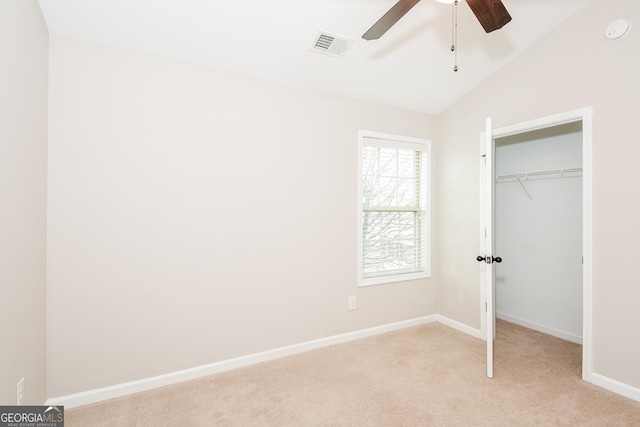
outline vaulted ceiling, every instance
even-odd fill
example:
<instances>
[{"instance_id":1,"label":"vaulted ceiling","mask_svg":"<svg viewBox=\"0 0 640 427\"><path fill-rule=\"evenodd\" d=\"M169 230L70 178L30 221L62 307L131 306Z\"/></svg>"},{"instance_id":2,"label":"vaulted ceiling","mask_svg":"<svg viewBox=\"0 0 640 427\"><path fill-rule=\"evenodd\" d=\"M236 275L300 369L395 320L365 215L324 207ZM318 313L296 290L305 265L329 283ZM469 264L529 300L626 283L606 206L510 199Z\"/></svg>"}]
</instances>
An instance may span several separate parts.
<instances>
[{"instance_id":1,"label":"vaulted ceiling","mask_svg":"<svg viewBox=\"0 0 640 427\"><path fill-rule=\"evenodd\" d=\"M564 21L594 0L502 0L514 20L498 31L486 34L464 0L458 6L458 72L453 72L454 56L450 48L452 41L452 6L432 0L422 0L379 40L365 41L361 37L397 0L67 0L39 0L44 17L51 34L150 54L311 89L429 113L437 114ZM354 40L342 58L318 53L312 48L320 31Z\"/></svg>"}]
</instances>

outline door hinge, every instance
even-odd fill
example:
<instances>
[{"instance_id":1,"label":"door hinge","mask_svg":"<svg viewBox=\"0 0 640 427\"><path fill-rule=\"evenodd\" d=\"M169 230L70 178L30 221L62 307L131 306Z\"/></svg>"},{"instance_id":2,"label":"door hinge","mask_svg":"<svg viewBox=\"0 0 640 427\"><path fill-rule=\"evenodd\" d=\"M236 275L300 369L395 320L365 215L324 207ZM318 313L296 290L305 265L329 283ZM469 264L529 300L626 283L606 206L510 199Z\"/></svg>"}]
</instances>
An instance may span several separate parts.
<instances>
[{"instance_id":1,"label":"door hinge","mask_svg":"<svg viewBox=\"0 0 640 427\"><path fill-rule=\"evenodd\" d=\"M485 302L485 312L489 311L488 310L488 303Z\"/></svg>"}]
</instances>

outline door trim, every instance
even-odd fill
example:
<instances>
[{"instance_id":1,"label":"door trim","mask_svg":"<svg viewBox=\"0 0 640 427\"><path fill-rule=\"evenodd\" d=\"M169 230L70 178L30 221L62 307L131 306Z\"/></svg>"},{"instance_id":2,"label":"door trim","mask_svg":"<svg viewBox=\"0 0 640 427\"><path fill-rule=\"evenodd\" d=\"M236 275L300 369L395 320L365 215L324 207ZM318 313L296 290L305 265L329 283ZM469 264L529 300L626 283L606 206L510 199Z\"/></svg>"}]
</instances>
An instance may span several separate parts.
<instances>
[{"instance_id":1,"label":"door trim","mask_svg":"<svg viewBox=\"0 0 640 427\"><path fill-rule=\"evenodd\" d=\"M491 130L495 145L495 139L575 122L582 122L583 185L582 230L583 260L583 337L582 366L582 379L588 382L593 382L592 336L593 300L592 288L593 280L593 184L592 107L587 107ZM481 270L481 332L486 336L486 324L484 308L486 301L486 284L483 278L485 273ZM483 199L481 196L480 211L480 242L484 239L485 218L484 211ZM483 174L483 160L481 156L480 163L480 194L483 194L486 183ZM481 132L481 141L484 141L485 132ZM481 155L485 154L482 142Z\"/></svg>"}]
</instances>

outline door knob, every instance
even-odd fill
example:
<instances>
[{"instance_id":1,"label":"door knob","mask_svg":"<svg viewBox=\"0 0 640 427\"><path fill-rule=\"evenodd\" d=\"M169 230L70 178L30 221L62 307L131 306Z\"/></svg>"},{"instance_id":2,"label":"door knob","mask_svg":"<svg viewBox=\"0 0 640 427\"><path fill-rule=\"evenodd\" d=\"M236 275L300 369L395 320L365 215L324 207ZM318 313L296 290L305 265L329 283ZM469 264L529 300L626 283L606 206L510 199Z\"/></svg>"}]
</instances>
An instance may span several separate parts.
<instances>
[{"instance_id":1,"label":"door knob","mask_svg":"<svg viewBox=\"0 0 640 427\"><path fill-rule=\"evenodd\" d=\"M482 257L484 256L479 256L475 259L479 262L485 262L489 264L493 263L493 262L497 263L501 263L503 258L499 257L488 256Z\"/></svg>"}]
</instances>

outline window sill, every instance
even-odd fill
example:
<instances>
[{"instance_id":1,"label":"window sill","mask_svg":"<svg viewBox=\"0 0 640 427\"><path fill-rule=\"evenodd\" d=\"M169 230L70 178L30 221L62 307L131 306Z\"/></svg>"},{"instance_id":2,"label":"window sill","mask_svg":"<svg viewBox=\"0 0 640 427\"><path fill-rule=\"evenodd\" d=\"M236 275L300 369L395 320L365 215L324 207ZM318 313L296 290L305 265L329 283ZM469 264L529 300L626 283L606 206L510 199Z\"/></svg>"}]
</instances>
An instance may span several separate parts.
<instances>
[{"instance_id":1,"label":"window sill","mask_svg":"<svg viewBox=\"0 0 640 427\"><path fill-rule=\"evenodd\" d=\"M358 283L358 287L363 287L383 284L400 282L405 281L428 278L430 277L430 272L420 272L418 273L412 273L383 276L369 278L365 278L359 277Z\"/></svg>"}]
</instances>

